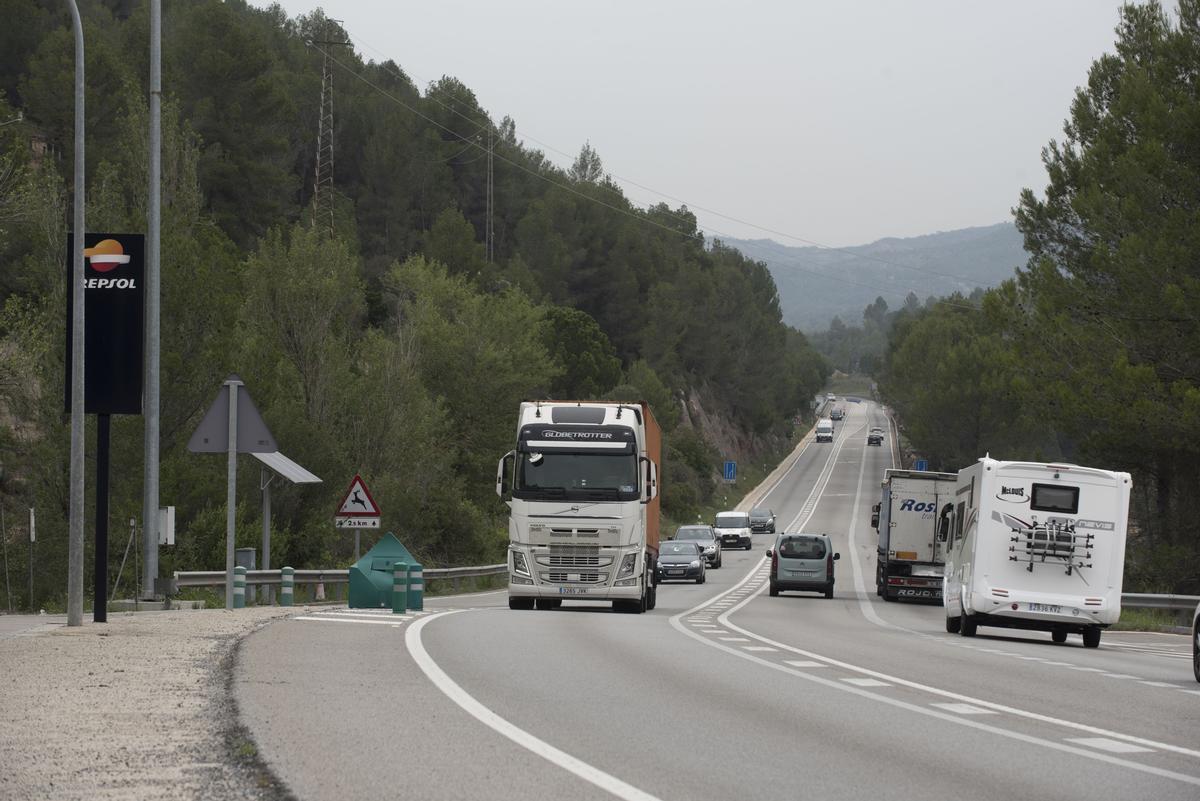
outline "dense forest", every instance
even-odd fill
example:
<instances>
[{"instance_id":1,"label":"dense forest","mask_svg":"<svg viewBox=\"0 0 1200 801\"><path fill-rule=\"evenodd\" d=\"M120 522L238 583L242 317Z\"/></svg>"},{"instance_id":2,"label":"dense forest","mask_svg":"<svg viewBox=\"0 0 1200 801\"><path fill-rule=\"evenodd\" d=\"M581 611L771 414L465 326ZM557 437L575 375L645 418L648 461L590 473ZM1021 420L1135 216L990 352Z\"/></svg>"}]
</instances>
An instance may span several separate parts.
<instances>
[{"instance_id":1,"label":"dense forest","mask_svg":"<svg viewBox=\"0 0 1200 801\"><path fill-rule=\"evenodd\" d=\"M1096 61L1072 104L1063 141L1050 143L1042 152L1049 183L1041 195L1026 189L1017 200L1015 219L1031 258L1012 278L993 290L921 301L912 295L901 309L891 311L881 298L864 311L862 325L836 324L813 341L839 370L861 369L876 375L883 399L894 407L910 442L936 469L957 470L985 453L1004 459L1063 460L1132 473L1134 492L1126 573L1129 591L1200 593L1200 284L1200 1L1180 0L1173 19L1154 3L1123 8L1115 52Z\"/></svg>"},{"instance_id":2,"label":"dense forest","mask_svg":"<svg viewBox=\"0 0 1200 801\"><path fill-rule=\"evenodd\" d=\"M775 285L765 266L702 236L688 208L637 208L606 176L600 156L587 145L566 170L521 142L514 120L485 111L467 86L448 76L421 90L393 62L365 62L348 46L330 52L336 89L332 223L313 215L313 187L325 41L345 41L345 32L319 15L295 19L236 0L163 3L162 448L161 503L177 506L177 545L162 552L162 570L220 568L224 550L224 462L186 451L187 441L228 373L238 372L286 455L325 479L318 487L275 487L273 562L301 567L346 564L352 539L332 529L332 511L348 478L361 471L384 512L384 530L394 530L428 566L495 562L507 541L505 509L492 492L496 460L512 446L518 400L535 397L647 399L667 431L662 508L674 520L689 519L712 503L721 456L762 456L786 443L791 421L821 387L830 369L802 335L783 324ZM66 244L72 167L74 41L62 4L45 0L0 0L0 395L0 506L6 516L6 555L21 565L25 509L39 509L33 604L55 604L65 593L69 421L62 415ZM141 1L80 2L85 26L87 85L87 226L90 231L139 232L146 230L149 11ZM120 416L113 421L112 521L140 517L143 420ZM257 470L242 466L239 489L238 546L257 546L260 530ZM492 248L486 247L488 143L493 165ZM22 581L16 581L18 606L30 604ZM114 571L123 547L111 548Z\"/></svg>"}]
</instances>

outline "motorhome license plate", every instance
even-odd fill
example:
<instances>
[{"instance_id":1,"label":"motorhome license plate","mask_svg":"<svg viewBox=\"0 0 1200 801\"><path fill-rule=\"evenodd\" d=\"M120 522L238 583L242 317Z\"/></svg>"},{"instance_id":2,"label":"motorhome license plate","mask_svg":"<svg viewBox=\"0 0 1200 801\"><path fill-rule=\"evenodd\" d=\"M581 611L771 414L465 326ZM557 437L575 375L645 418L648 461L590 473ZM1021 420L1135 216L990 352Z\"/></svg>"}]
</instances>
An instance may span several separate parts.
<instances>
[{"instance_id":1,"label":"motorhome license plate","mask_svg":"<svg viewBox=\"0 0 1200 801\"><path fill-rule=\"evenodd\" d=\"M1054 605L1035 603L1028 603L1029 611L1034 612L1060 613L1063 608L1059 605Z\"/></svg>"},{"instance_id":2,"label":"motorhome license plate","mask_svg":"<svg viewBox=\"0 0 1200 801\"><path fill-rule=\"evenodd\" d=\"M560 595L584 595L588 594L588 588L560 587L559 590Z\"/></svg>"}]
</instances>

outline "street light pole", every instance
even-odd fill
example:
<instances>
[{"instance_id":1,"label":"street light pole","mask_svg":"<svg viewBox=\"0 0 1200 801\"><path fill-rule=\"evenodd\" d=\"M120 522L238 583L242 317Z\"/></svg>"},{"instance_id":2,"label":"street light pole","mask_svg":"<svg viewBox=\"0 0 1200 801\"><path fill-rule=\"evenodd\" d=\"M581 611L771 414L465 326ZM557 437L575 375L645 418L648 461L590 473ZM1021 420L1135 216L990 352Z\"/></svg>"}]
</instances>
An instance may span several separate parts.
<instances>
[{"instance_id":1,"label":"street light pole","mask_svg":"<svg viewBox=\"0 0 1200 801\"><path fill-rule=\"evenodd\" d=\"M144 478L143 518L144 574L143 586L149 596L157 595L156 580L159 572L158 539L160 416L160 313L161 125L161 0L150 0L150 22L151 56L150 60L148 225L146 273L145 384Z\"/></svg>"},{"instance_id":2,"label":"street light pole","mask_svg":"<svg viewBox=\"0 0 1200 801\"><path fill-rule=\"evenodd\" d=\"M68 585L68 626L82 626L84 574L84 332L83 250L85 246L84 193L84 115L85 111L84 78L84 48L82 24L76 0L67 0L71 12L75 43L75 100L73 244L71 294L73 305L72 325L70 485L69 498Z\"/></svg>"}]
</instances>

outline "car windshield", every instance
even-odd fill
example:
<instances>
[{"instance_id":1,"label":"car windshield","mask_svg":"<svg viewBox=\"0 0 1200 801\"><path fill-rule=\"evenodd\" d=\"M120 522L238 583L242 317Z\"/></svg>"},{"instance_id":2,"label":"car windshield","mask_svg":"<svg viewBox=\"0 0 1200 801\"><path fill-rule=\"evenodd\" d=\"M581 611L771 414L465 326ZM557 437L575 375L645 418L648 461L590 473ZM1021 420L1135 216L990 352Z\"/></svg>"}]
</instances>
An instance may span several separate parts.
<instances>
[{"instance_id":1,"label":"car windshield","mask_svg":"<svg viewBox=\"0 0 1200 801\"><path fill-rule=\"evenodd\" d=\"M682 528L678 529L675 535L675 540L711 540L714 536L712 530L706 527L691 527L689 528Z\"/></svg>"},{"instance_id":2,"label":"car windshield","mask_svg":"<svg viewBox=\"0 0 1200 801\"><path fill-rule=\"evenodd\" d=\"M756 509L751 510L751 517L757 519L769 519L771 515L770 509Z\"/></svg>"},{"instance_id":3,"label":"car windshield","mask_svg":"<svg viewBox=\"0 0 1200 801\"><path fill-rule=\"evenodd\" d=\"M812 537L792 537L783 539L779 546L779 555L784 558L809 559L820 559L825 557L827 549L823 540Z\"/></svg>"},{"instance_id":4,"label":"car windshield","mask_svg":"<svg viewBox=\"0 0 1200 801\"><path fill-rule=\"evenodd\" d=\"M698 547L695 542L685 541L671 541L663 544L661 551L661 555L696 555L698 552Z\"/></svg>"},{"instance_id":5,"label":"car windshield","mask_svg":"<svg viewBox=\"0 0 1200 801\"><path fill-rule=\"evenodd\" d=\"M517 468L515 497L530 500L563 498L573 500L635 500L639 497L637 456L629 454L610 454L595 452L576 453L564 452L535 452L521 452Z\"/></svg>"},{"instance_id":6,"label":"car windshield","mask_svg":"<svg viewBox=\"0 0 1200 801\"><path fill-rule=\"evenodd\" d=\"M744 513L736 513L732 514L718 514L716 518L715 526L719 528L741 528L748 527L749 523L749 516Z\"/></svg>"}]
</instances>

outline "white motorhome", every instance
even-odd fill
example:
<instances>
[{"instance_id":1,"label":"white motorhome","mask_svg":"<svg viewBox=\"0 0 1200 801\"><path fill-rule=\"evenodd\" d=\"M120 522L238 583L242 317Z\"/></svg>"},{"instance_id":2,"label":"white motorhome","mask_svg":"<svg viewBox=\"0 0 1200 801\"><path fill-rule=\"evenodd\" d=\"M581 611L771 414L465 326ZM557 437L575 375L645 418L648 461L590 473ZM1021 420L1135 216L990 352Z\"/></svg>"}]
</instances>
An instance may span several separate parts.
<instances>
[{"instance_id":1,"label":"white motorhome","mask_svg":"<svg viewBox=\"0 0 1200 801\"><path fill-rule=\"evenodd\" d=\"M816 442L832 442L834 437L834 426L832 420L827 418L823 418L817 421L815 429L815 438Z\"/></svg>"},{"instance_id":2,"label":"white motorhome","mask_svg":"<svg viewBox=\"0 0 1200 801\"><path fill-rule=\"evenodd\" d=\"M953 510L942 519L947 548L943 592L947 631L973 637L979 625L1050 631L1055 642L1064 643L1069 633L1081 633L1085 647L1098 647L1102 631L1119 619L1131 480L1129 474L1073 465L999 461L986 457L959 472Z\"/></svg>"}]
</instances>

